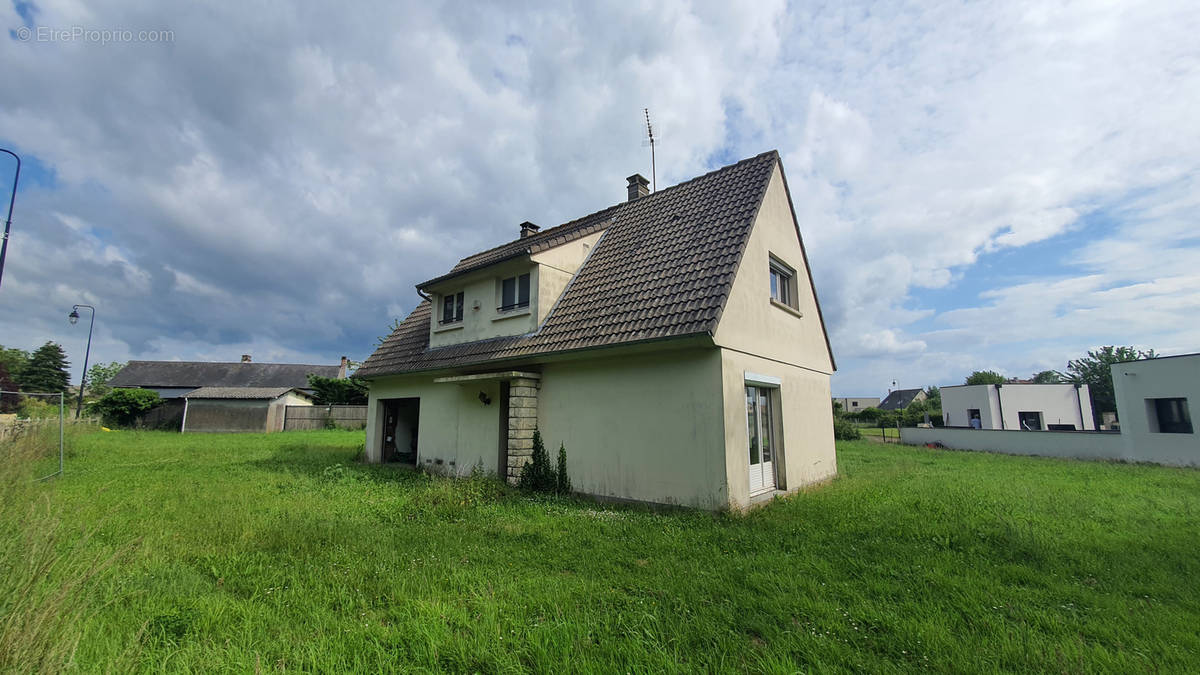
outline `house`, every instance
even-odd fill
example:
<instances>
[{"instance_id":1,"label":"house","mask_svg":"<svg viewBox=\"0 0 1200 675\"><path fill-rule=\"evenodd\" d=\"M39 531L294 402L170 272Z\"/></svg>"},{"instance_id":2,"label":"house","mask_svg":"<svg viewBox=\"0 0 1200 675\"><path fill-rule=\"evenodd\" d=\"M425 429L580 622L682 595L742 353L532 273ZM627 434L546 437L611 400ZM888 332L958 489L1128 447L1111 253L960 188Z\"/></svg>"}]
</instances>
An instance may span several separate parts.
<instances>
[{"instance_id":1,"label":"house","mask_svg":"<svg viewBox=\"0 0 1200 675\"><path fill-rule=\"evenodd\" d=\"M981 429L1038 431L1095 430L1088 385L1058 384L1007 383L1002 385L966 385L941 387L942 407L945 427L970 427L971 417L979 417Z\"/></svg>"},{"instance_id":2,"label":"house","mask_svg":"<svg viewBox=\"0 0 1200 675\"><path fill-rule=\"evenodd\" d=\"M1200 441L1192 418L1200 396L1200 353L1112 364L1110 368L1120 426L1119 432L1095 430L1088 386L1016 384L942 387L943 412L951 416L944 429L902 428L901 442L913 444L940 443L943 447L1027 455L1135 462L1150 462L1167 465L1200 467ZM962 418L977 409L983 422L981 431L962 427ZM1084 430L1057 434L1058 427ZM1040 417L1043 433L1027 433L1031 429L1036 429Z\"/></svg>"},{"instance_id":3,"label":"house","mask_svg":"<svg viewBox=\"0 0 1200 675\"><path fill-rule=\"evenodd\" d=\"M312 406L314 400L311 394L294 387L200 387L183 395L184 404L179 429L185 433L208 432L270 432L283 430L287 406Z\"/></svg>"},{"instance_id":4,"label":"house","mask_svg":"<svg viewBox=\"0 0 1200 675\"><path fill-rule=\"evenodd\" d=\"M252 363L250 355L243 355L240 363L171 361L131 361L107 382L111 387L152 389L165 399L179 398L201 387L244 388L296 388L310 393L307 376L313 374L323 377L334 378L346 378L347 358L343 357L340 365L320 365Z\"/></svg>"},{"instance_id":5,"label":"house","mask_svg":"<svg viewBox=\"0 0 1200 675\"><path fill-rule=\"evenodd\" d=\"M478 469L516 480L530 456L535 427L552 454L563 445L575 490L604 498L685 505L710 509L747 507L754 501L826 480L837 473L829 402L830 378L835 366L779 156L774 150L651 194L640 174L628 178L628 200L545 231L523 222L518 239L463 259L448 272L416 286L422 301L354 374L370 385L366 447L368 461L400 461L460 476Z\"/></svg>"},{"instance_id":6,"label":"house","mask_svg":"<svg viewBox=\"0 0 1200 675\"><path fill-rule=\"evenodd\" d=\"M839 398L835 397L832 402L841 404L843 412L858 412L867 408L877 408L880 404L880 399L877 397L843 397Z\"/></svg>"},{"instance_id":7,"label":"house","mask_svg":"<svg viewBox=\"0 0 1200 675\"><path fill-rule=\"evenodd\" d=\"M349 360L343 356L340 365L281 364L253 363L250 355L243 355L240 362L131 361L107 382L113 388L136 388L153 390L166 401L140 418L140 424L155 429L189 431L282 431L287 405L313 405L313 393L308 384L308 374L331 378L345 378Z\"/></svg>"},{"instance_id":8,"label":"house","mask_svg":"<svg viewBox=\"0 0 1200 675\"><path fill-rule=\"evenodd\" d=\"M877 407L881 410L903 410L913 403L926 400L926 395L923 389L904 389L891 391L888 395Z\"/></svg>"},{"instance_id":9,"label":"house","mask_svg":"<svg viewBox=\"0 0 1200 675\"><path fill-rule=\"evenodd\" d=\"M1194 414L1200 401L1200 354L1187 354L1113 364L1110 368L1120 423L1120 431L1125 448L1125 456L1133 461L1151 461L1165 464L1200 466L1200 438L1197 434Z\"/></svg>"}]
</instances>

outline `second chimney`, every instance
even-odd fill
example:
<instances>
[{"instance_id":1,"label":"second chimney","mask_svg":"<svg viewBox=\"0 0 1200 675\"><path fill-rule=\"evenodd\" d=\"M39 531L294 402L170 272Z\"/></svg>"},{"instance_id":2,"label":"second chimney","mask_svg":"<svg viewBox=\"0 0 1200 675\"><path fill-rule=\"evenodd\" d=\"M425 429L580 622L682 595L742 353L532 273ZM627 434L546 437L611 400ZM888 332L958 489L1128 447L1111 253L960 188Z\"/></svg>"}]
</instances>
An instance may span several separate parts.
<instances>
[{"instance_id":1,"label":"second chimney","mask_svg":"<svg viewBox=\"0 0 1200 675\"><path fill-rule=\"evenodd\" d=\"M520 234L521 238L526 238L535 234L540 230L540 227L528 221L526 221L520 224Z\"/></svg>"},{"instance_id":2,"label":"second chimney","mask_svg":"<svg viewBox=\"0 0 1200 675\"><path fill-rule=\"evenodd\" d=\"M241 362L244 363L250 363L251 361L251 355L247 354L243 354L241 357Z\"/></svg>"},{"instance_id":3,"label":"second chimney","mask_svg":"<svg viewBox=\"0 0 1200 675\"><path fill-rule=\"evenodd\" d=\"M349 359L345 356L342 356L337 377L339 379L345 379L347 375L347 371L349 363Z\"/></svg>"},{"instance_id":4,"label":"second chimney","mask_svg":"<svg viewBox=\"0 0 1200 675\"><path fill-rule=\"evenodd\" d=\"M641 197L650 195L649 186L649 181L644 177L637 173L627 178L628 184L628 200L632 201Z\"/></svg>"}]
</instances>

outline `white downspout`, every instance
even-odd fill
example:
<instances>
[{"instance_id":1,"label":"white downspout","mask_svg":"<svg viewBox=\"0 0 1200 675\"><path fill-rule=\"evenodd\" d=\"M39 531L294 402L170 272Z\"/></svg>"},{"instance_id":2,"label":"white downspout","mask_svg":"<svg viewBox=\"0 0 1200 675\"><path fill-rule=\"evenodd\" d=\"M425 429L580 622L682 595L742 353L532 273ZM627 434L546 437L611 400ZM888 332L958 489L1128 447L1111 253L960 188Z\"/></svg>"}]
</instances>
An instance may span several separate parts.
<instances>
[{"instance_id":1,"label":"white downspout","mask_svg":"<svg viewBox=\"0 0 1200 675\"><path fill-rule=\"evenodd\" d=\"M185 433L186 429L186 422L188 407L188 403L189 399L185 396L185 407L183 412L183 416L181 424L181 428L180 433Z\"/></svg>"}]
</instances>

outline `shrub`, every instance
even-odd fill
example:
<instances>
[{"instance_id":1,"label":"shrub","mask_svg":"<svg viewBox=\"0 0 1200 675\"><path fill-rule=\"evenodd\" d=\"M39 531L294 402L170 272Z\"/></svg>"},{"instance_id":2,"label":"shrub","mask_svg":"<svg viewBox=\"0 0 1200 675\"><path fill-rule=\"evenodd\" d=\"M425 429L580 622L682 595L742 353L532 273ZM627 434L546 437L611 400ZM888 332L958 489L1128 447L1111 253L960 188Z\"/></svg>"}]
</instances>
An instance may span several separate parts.
<instances>
[{"instance_id":1,"label":"shrub","mask_svg":"<svg viewBox=\"0 0 1200 675\"><path fill-rule=\"evenodd\" d=\"M556 489L559 494L569 494L572 488L567 469L565 446L561 442L558 454L558 459L556 475Z\"/></svg>"},{"instance_id":2,"label":"shrub","mask_svg":"<svg viewBox=\"0 0 1200 675\"><path fill-rule=\"evenodd\" d=\"M533 439L533 448L531 461L525 464L522 468L518 483L523 490L538 492L555 492L557 482L554 469L551 465L539 430L535 429Z\"/></svg>"},{"instance_id":3,"label":"shrub","mask_svg":"<svg viewBox=\"0 0 1200 675\"><path fill-rule=\"evenodd\" d=\"M157 393L151 390L137 389L114 389L92 405L91 409L101 416L105 423L110 426L133 426L141 415L157 406L162 402Z\"/></svg>"},{"instance_id":4,"label":"shrub","mask_svg":"<svg viewBox=\"0 0 1200 675\"><path fill-rule=\"evenodd\" d=\"M859 429L853 423L846 419L838 417L834 419L834 436L836 440L856 440L861 439L862 435Z\"/></svg>"},{"instance_id":5,"label":"shrub","mask_svg":"<svg viewBox=\"0 0 1200 675\"><path fill-rule=\"evenodd\" d=\"M527 491L536 492L567 494L571 491L571 484L567 470L565 446L560 443L557 465L557 470L552 466L539 430L534 430L532 460L523 466L518 482L520 488Z\"/></svg>"}]
</instances>

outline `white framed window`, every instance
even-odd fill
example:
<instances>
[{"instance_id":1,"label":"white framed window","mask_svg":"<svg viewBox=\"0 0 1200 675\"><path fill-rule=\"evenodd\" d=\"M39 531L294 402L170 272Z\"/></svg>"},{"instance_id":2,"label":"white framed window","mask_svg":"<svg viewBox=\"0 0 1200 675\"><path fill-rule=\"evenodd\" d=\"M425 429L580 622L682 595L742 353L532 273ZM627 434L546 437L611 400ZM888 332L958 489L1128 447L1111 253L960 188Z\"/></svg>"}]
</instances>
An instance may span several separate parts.
<instances>
[{"instance_id":1,"label":"white framed window","mask_svg":"<svg viewBox=\"0 0 1200 675\"><path fill-rule=\"evenodd\" d=\"M526 273L504 279L500 283L500 302L499 311L507 311L530 306L530 274Z\"/></svg>"},{"instance_id":2,"label":"white framed window","mask_svg":"<svg viewBox=\"0 0 1200 675\"><path fill-rule=\"evenodd\" d=\"M794 310L798 309L796 271L790 266L780 260L771 254L769 268L769 276L770 298L774 302Z\"/></svg>"},{"instance_id":3,"label":"white framed window","mask_svg":"<svg viewBox=\"0 0 1200 675\"><path fill-rule=\"evenodd\" d=\"M439 323L444 325L463 321L464 311L464 292L459 292L456 294L447 294L442 297L442 315Z\"/></svg>"}]
</instances>

